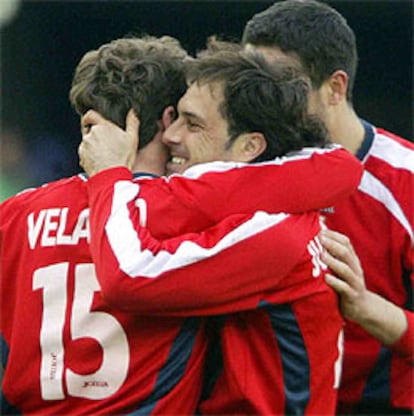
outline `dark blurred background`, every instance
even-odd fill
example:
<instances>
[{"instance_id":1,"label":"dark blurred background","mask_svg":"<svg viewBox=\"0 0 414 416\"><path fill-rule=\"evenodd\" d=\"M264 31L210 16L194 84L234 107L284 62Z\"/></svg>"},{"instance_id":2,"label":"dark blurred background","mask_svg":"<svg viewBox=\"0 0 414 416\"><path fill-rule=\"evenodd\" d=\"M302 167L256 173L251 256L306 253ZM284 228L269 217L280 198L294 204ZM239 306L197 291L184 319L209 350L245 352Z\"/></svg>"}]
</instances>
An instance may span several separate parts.
<instances>
[{"instance_id":1,"label":"dark blurred background","mask_svg":"<svg viewBox=\"0 0 414 416\"><path fill-rule=\"evenodd\" d=\"M85 52L111 40L129 34L149 33L155 35L168 34L178 38L192 54L203 47L207 36L217 34L239 41L245 23L255 13L267 8L273 1L137 1L110 0L78 1L0 0L1 28L1 168L2 175L0 200L26 186L35 186L47 181L78 172L77 148L80 139L78 118L68 103L68 93L74 68ZM334 0L326 1L342 13L356 33L360 58L354 101L358 113L375 124L386 128L411 140L413 131L413 2L409 0Z\"/></svg>"}]
</instances>

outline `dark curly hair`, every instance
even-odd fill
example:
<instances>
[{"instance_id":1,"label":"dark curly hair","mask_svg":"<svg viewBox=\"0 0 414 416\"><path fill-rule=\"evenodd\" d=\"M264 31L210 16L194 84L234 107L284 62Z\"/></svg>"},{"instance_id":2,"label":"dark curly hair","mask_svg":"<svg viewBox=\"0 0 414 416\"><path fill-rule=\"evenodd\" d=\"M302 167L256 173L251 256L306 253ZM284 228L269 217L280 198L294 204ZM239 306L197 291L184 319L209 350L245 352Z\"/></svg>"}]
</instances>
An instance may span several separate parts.
<instances>
[{"instance_id":1,"label":"dark curly hair","mask_svg":"<svg viewBox=\"0 0 414 416\"><path fill-rule=\"evenodd\" d=\"M226 46L219 48L214 42L207 51L202 51L194 62L190 64L187 70L188 82L203 85L220 85L223 89L224 99L219 108L222 116L228 123L228 132L232 141L242 133L261 132L265 137L267 144L267 149L254 161L262 161L271 159L308 146L324 147L328 142L328 135L325 126L317 117L308 114L308 95L310 88L310 80L303 72L299 66L287 60L279 60L278 63L269 64L260 53L252 51L237 51L236 47Z\"/></svg>"},{"instance_id":2,"label":"dark curly hair","mask_svg":"<svg viewBox=\"0 0 414 416\"><path fill-rule=\"evenodd\" d=\"M98 111L106 118L124 128L126 115L130 107L135 110L140 119L140 148L144 147L153 137L158 130L157 123L166 107L170 105L176 106L179 99L186 91L185 66L189 56L176 39L168 36L158 38L146 35L139 38L122 38L103 45L98 49L87 52L82 58L75 71L69 96L71 104L81 116L90 109Z\"/></svg>"}]
</instances>

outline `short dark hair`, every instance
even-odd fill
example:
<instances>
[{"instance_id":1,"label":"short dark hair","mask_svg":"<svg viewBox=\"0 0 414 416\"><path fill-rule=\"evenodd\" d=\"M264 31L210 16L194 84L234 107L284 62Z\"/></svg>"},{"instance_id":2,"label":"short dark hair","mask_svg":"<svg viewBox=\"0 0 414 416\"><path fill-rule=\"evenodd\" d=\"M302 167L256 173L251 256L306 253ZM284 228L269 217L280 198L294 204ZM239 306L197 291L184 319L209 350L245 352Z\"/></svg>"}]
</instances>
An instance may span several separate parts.
<instances>
[{"instance_id":1,"label":"short dark hair","mask_svg":"<svg viewBox=\"0 0 414 416\"><path fill-rule=\"evenodd\" d=\"M222 50L216 50L209 53L203 52L188 68L188 83L197 83L201 85L222 85L225 100L218 106L223 117L228 123L228 132L232 141L242 133L261 132L265 137L267 144L266 150L255 161L269 160L307 146L316 146L323 147L328 141L328 135L325 127L318 117L308 114L308 93L310 89L310 80L299 67L286 60L280 60L277 65L269 64L260 53L252 51L238 51L226 47Z\"/></svg>"},{"instance_id":2,"label":"short dark hair","mask_svg":"<svg viewBox=\"0 0 414 416\"><path fill-rule=\"evenodd\" d=\"M314 0L285 0L274 4L267 9L255 15L246 24L242 38L243 45L249 43L255 46L277 47L285 53L292 53L298 57L305 70L310 77L314 88L318 89L331 75L335 70L344 70L348 76L347 101L351 102L358 60L355 34L348 24L346 20L339 12L328 5Z\"/></svg>"},{"instance_id":3,"label":"short dark hair","mask_svg":"<svg viewBox=\"0 0 414 416\"><path fill-rule=\"evenodd\" d=\"M168 36L158 38L146 35L139 38L123 38L115 40L85 54L80 61L75 71L69 96L72 106L81 116L90 109L98 111L106 118L124 128L126 115L130 107L135 110L140 119L140 148L146 145L153 137L158 129L157 122L161 117L163 110L170 105L176 106L179 99L186 91L185 65L188 57L187 53L176 39Z\"/></svg>"}]
</instances>

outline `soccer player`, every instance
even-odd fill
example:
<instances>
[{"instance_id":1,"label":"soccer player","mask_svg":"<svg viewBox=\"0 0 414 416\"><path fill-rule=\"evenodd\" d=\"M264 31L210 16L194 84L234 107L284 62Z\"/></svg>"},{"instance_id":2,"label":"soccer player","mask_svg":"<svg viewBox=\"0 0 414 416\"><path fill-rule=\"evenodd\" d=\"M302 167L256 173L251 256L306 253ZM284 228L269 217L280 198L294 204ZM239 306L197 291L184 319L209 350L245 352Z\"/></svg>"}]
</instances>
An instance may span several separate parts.
<instances>
[{"instance_id":1,"label":"soccer player","mask_svg":"<svg viewBox=\"0 0 414 416\"><path fill-rule=\"evenodd\" d=\"M4 372L2 380L2 414L21 413L56 414L116 414L133 412L152 413L192 413L198 400L206 341L199 319L147 318L118 312L106 304L100 293L89 249L89 239L86 176L80 175L48 184L33 190L28 190L4 202L0 208L1 262L1 342ZM119 39L85 54L76 69L71 92L71 101L76 106L81 103L88 108L95 108L122 125L127 109L133 106L142 118L143 150L139 157L142 161L157 139L143 146L159 134L157 124L168 123L169 113L186 88L184 73L186 53L174 38L148 38L139 39ZM143 166L149 173L158 174L161 161ZM175 357L172 348L179 344L186 352Z\"/></svg>"},{"instance_id":2,"label":"soccer player","mask_svg":"<svg viewBox=\"0 0 414 416\"><path fill-rule=\"evenodd\" d=\"M89 249L89 213L87 195L88 180L85 175L78 175L26 191L0 204L0 265L1 277L0 320L3 375L1 398L2 414L18 413L59 414L193 414L199 398L207 342L203 320L196 317L149 317L142 314L125 313L109 305L102 295ZM141 119L140 134L142 138L136 169L144 169L156 175L163 170L163 159L159 157L159 138L174 118L173 111L179 96L187 89L183 70L188 56L175 39L146 37L142 39L120 39L88 53L81 60L75 72L70 96L72 104L82 115L89 107L99 111L122 127L128 110L132 106ZM215 200L226 198L230 184L239 201L243 195L254 195L256 185L251 178L268 176L268 186L276 188L279 177L284 183L293 175L304 176L292 193L305 194L311 206L330 204L337 198L346 195L355 187L359 177L359 163L339 148L306 151L301 157L275 161L252 169L226 167L226 175L214 172L199 175L199 179L181 177L171 182L148 178L138 179L137 183L143 189L153 181L164 183L159 187L165 195L166 211L156 218L164 233L214 223L222 211L227 216L235 207L203 211L211 197ZM286 198L277 189L267 198L277 211L295 207L293 202L285 203ZM314 173L319 175L320 182L330 196L322 198L318 182L312 187L305 180ZM333 180L322 173L331 168L342 180ZM177 215L169 227L162 227L168 217L165 213ZM246 206L240 201L237 210L252 210L247 199ZM296 211L307 208L304 197ZM84 122L83 133L91 128ZM244 189L234 184L244 182ZM129 163L135 159L135 150Z\"/></svg>"},{"instance_id":3,"label":"soccer player","mask_svg":"<svg viewBox=\"0 0 414 416\"><path fill-rule=\"evenodd\" d=\"M315 211L301 215L269 214L257 210L248 215L234 215L200 233L193 232L167 239L153 238L148 229L155 235L162 233L165 227L174 227L178 217L159 214L163 207L163 194L148 194L142 185L127 179L124 158L106 162L98 150L108 139L105 121L95 114L87 114L82 121L91 126L80 147L80 156L84 167L91 177L88 183L91 229L91 249L103 295L111 305L129 312L185 316L227 314L221 332L223 368L210 395L201 405L201 412L207 414L333 414L336 403L336 390L340 369L342 324L335 297L323 280L325 266L320 262L321 248L316 235L320 232L319 215ZM307 96L309 84L300 71L282 62L272 69L261 56L228 51L221 51L204 55L191 64L188 77L190 86L178 105L178 117L164 133L164 141L170 146L172 157L168 167L172 172L201 162L217 160L247 162L284 154L290 148L301 149L306 145L323 145L327 137L319 120L307 114ZM240 200L225 199L227 204L234 203L240 213ZM199 165L186 171L199 173ZM129 125L126 132L137 131ZM173 173L169 181L177 179Z\"/></svg>"},{"instance_id":4,"label":"soccer player","mask_svg":"<svg viewBox=\"0 0 414 416\"><path fill-rule=\"evenodd\" d=\"M327 226L349 237L328 233L324 240L334 256L327 256L328 263L344 280L329 275L327 281L340 293L344 313L348 320L345 327L345 355L338 409L339 413L411 413L414 408L414 374L413 369L414 347L413 283L414 165L414 144L359 118L352 105L352 94L357 64L357 53L355 35L343 16L328 5L315 1L286 0L275 4L252 18L245 27L242 41L247 48L259 49L271 60L282 55L300 62L312 80L313 87L310 100L310 109L324 120L333 141L342 145L363 162L365 170L357 192L325 213ZM349 239L360 259L361 270L350 245Z\"/></svg>"}]
</instances>

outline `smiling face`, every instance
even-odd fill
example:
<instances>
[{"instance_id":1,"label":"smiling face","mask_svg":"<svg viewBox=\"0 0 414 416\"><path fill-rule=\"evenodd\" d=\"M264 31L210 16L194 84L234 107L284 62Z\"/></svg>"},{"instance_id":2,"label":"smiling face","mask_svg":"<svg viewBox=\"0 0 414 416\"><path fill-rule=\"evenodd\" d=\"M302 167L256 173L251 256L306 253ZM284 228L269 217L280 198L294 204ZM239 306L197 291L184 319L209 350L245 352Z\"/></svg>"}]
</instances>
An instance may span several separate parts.
<instances>
[{"instance_id":1,"label":"smiling face","mask_svg":"<svg viewBox=\"0 0 414 416\"><path fill-rule=\"evenodd\" d=\"M214 161L239 161L238 157L234 150L234 142L230 141L227 122L219 111L219 107L224 99L223 90L220 84L216 83L202 84L193 83L178 103L178 117L164 133L163 141L169 148L171 157L166 167L168 176L174 173L181 173L192 165Z\"/></svg>"}]
</instances>

